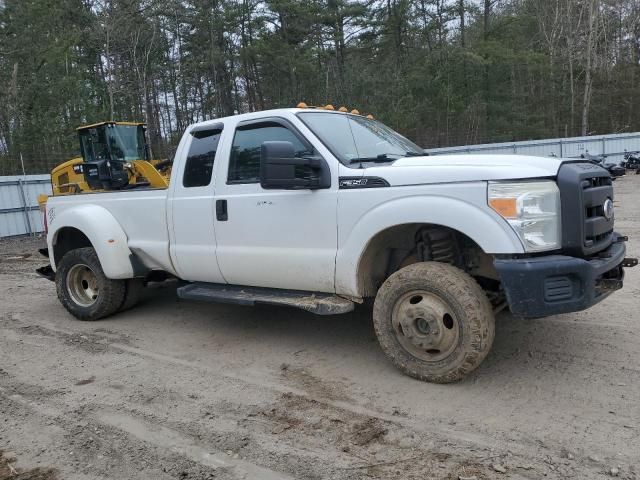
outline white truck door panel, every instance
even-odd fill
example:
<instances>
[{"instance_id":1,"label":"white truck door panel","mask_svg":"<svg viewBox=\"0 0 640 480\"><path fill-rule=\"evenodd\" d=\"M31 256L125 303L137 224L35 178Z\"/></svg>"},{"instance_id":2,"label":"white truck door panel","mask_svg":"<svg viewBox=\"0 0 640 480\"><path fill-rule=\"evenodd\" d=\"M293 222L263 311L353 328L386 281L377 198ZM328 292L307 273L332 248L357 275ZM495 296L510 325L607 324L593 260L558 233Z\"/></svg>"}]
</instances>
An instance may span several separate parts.
<instances>
[{"instance_id":1,"label":"white truck door panel","mask_svg":"<svg viewBox=\"0 0 640 480\"><path fill-rule=\"evenodd\" d=\"M170 247L172 258L180 277L185 280L225 283L216 259L216 245L214 191L214 164L223 126L219 124L191 131L190 138L186 145L181 146L176 157L178 164L173 166L181 174L171 182L172 192L169 209L172 219L173 240Z\"/></svg>"},{"instance_id":2,"label":"white truck door panel","mask_svg":"<svg viewBox=\"0 0 640 480\"><path fill-rule=\"evenodd\" d=\"M325 292L334 292L335 258L337 246L336 213L338 180L336 165L330 165L332 172L332 188L315 190L266 190L261 188L259 181L260 147L263 141L278 140L291 141L298 151L314 151L313 146L288 121L276 122L260 119L247 125L241 124L232 136L230 131L221 150L228 168L219 167L220 176L217 180L216 201L226 201L227 220L216 220L217 257L223 275L229 284Z\"/></svg>"}]
</instances>

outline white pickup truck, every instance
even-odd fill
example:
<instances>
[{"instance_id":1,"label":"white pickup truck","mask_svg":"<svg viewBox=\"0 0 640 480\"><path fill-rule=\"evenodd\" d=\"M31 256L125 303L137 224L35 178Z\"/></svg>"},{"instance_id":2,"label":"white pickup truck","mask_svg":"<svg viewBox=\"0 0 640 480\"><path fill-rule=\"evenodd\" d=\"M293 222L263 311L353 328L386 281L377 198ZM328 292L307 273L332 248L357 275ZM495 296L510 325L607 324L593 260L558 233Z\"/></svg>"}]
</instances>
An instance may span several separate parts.
<instances>
[{"instance_id":1,"label":"white pickup truck","mask_svg":"<svg viewBox=\"0 0 640 480\"><path fill-rule=\"evenodd\" d=\"M516 316L537 317L586 309L622 287L623 269L638 262L625 256L625 238L614 231L613 188L609 174L597 165L579 160L503 155L426 156L422 149L378 121L355 114L312 108L293 108L250 113L190 125L177 148L169 189L136 188L49 198L45 208L49 264L42 272L56 283L59 300L70 313L81 320L95 320L133 306L144 282L174 276L184 282L177 291L180 298L251 305L258 303L288 305L319 314L337 314L351 311L355 304L373 299L374 328L384 353L404 372L422 380L445 383L458 380L477 367L487 355L494 338L494 315L505 306Z\"/></svg>"}]
</instances>

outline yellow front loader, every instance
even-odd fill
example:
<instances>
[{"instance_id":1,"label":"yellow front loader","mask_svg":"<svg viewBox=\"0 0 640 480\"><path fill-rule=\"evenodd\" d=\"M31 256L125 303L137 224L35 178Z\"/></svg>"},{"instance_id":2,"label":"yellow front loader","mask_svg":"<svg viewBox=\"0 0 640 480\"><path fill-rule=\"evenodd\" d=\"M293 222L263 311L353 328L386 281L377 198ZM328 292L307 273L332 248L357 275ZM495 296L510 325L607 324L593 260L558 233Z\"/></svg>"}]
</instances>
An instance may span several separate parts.
<instances>
[{"instance_id":1,"label":"yellow front loader","mask_svg":"<svg viewBox=\"0 0 640 480\"><path fill-rule=\"evenodd\" d=\"M141 123L111 121L82 126L77 129L79 137L81 157L71 159L55 167L51 173L51 179L53 195L65 195L104 191L123 190L142 187L163 188L168 187L171 170L171 161L151 160L145 133L145 124ZM41 207L46 201L47 195L39 195L38 200Z\"/></svg>"}]
</instances>

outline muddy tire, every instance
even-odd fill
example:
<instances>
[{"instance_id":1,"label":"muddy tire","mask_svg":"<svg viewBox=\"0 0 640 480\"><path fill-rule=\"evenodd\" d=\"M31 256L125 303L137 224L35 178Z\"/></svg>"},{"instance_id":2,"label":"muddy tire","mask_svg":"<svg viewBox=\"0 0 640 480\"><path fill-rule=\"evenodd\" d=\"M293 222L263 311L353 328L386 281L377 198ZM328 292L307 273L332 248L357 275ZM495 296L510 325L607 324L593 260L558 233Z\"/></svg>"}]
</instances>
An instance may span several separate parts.
<instances>
[{"instance_id":1,"label":"muddy tire","mask_svg":"<svg viewBox=\"0 0 640 480\"><path fill-rule=\"evenodd\" d=\"M145 286L143 278L133 278L125 281L125 293L122 305L118 308L117 312L122 312L130 309L134 307L138 303L140 299Z\"/></svg>"},{"instance_id":2,"label":"muddy tire","mask_svg":"<svg viewBox=\"0 0 640 480\"><path fill-rule=\"evenodd\" d=\"M376 336L384 352L398 368L408 375L424 381L439 383L450 383L461 379L480 365L492 346L495 330L494 316L491 305L483 291L471 276L452 265L434 262L419 262L401 269L390 276L379 289L374 303L373 318Z\"/></svg>"},{"instance_id":3,"label":"muddy tire","mask_svg":"<svg viewBox=\"0 0 640 480\"><path fill-rule=\"evenodd\" d=\"M123 280L114 280L106 278L94 248L86 247L69 251L63 257L58 266L55 280L58 298L62 304L72 315L81 320L90 321L105 317L117 311L123 303L126 291L125 287L127 283Z\"/></svg>"}]
</instances>

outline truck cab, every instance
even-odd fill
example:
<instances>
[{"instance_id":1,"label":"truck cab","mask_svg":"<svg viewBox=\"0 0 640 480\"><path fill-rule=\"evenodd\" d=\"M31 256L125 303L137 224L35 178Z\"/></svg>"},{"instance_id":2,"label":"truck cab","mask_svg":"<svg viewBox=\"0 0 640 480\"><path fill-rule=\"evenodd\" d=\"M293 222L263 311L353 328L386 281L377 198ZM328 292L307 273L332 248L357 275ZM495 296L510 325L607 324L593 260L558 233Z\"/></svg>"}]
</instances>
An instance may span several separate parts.
<instances>
[{"instance_id":1,"label":"truck cab","mask_svg":"<svg viewBox=\"0 0 640 480\"><path fill-rule=\"evenodd\" d=\"M480 364L492 345L495 330L494 315L505 307L521 317L538 317L588 308L622 287L623 269L638 262L625 258L625 237L614 231L613 188L609 173L590 162L510 155L426 156L421 148L372 117L326 108L300 107L251 113L197 123L188 128L178 146L168 187L51 198L47 203L48 253L60 300L78 319L95 320L132 306L143 283L161 274L185 281L177 294L185 299L232 302L248 305L266 303L294 306L318 314L337 314L352 310L356 304L372 301L374 326L383 351L404 373L428 381L449 382L461 379Z\"/></svg>"}]
</instances>

